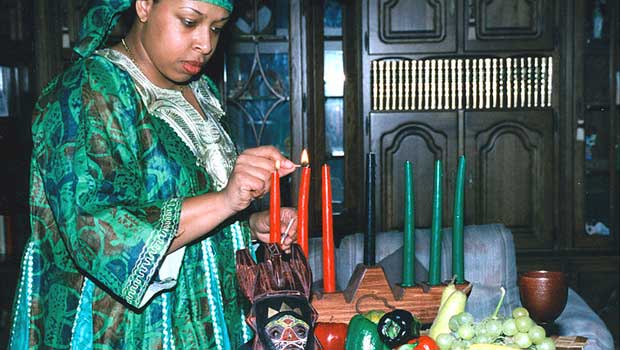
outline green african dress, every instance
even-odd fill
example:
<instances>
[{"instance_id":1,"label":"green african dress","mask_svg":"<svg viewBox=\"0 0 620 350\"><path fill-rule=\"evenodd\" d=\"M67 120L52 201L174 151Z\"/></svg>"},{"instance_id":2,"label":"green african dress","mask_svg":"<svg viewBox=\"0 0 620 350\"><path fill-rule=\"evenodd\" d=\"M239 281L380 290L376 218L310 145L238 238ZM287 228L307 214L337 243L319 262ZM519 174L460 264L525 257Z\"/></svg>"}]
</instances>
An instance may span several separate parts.
<instances>
[{"instance_id":1,"label":"green african dress","mask_svg":"<svg viewBox=\"0 0 620 350\"><path fill-rule=\"evenodd\" d=\"M208 236L169 255L165 254L177 231L183 198L223 189L237 157L234 145L220 123L223 112L210 82L205 77L189 84L207 118L202 117L183 97L180 91L158 88L147 79L129 58L112 49L103 49L73 65L48 85L36 104L33 121L33 151L31 167L30 221L32 233L25 250L14 308L9 349L235 349L252 337L245 323L246 302L238 291L235 270L235 251L248 245L249 231L245 223L231 220L212 232Z\"/></svg>"}]
</instances>

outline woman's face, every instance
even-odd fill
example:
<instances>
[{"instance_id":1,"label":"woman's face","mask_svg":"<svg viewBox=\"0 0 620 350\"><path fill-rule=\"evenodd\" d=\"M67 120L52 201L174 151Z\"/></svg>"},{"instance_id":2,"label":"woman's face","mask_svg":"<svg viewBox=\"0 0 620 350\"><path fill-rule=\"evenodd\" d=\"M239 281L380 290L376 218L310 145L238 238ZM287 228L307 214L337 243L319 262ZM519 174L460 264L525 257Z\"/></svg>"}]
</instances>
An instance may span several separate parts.
<instances>
[{"instance_id":1,"label":"woman's face","mask_svg":"<svg viewBox=\"0 0 620 350\"><path fill-rule=\"evenodd\" d=\"M146 55L147 64L151 65L149 71L153 74L149 78L157 80L160 84L185 82L200 73L203 67L213 54L216 48L220 34L229 17L229 12L223 8L212 4L197 0L160 0L156 2L152 0L139 0L137 6L138 20L143 23L140 39Z\"/></svg>"}]
</instances>

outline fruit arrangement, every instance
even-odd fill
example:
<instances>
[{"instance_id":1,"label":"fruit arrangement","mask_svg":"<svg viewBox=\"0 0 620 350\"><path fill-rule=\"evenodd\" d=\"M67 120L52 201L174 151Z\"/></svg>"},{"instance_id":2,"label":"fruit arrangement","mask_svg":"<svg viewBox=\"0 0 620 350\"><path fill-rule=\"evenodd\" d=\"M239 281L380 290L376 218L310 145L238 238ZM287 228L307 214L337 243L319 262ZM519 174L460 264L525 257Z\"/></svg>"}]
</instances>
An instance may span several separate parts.
<instances>
[{"instance_id":1,"label":"fruit arrangement","mask_svg":"<svg viewBox=\"0 0 620 350\"><path fill-rule=\"evenodd\" d=\"M515 308L509 317L497 316L506 292L502 286L500 300L493 314L481 320L476 322L470 313L463 311L452 313L448 319L448 330L435 333L433 337L441 350L502 350L507 349L550 350L555 350L555 342L547 336L544 328L536 324L529 316L527 309L520 307Z\"/></svg>"},{"instance_id":2,"label":"fruit arrangement","mask_svg":"<svg viewBox=\"0 0 620 350\"><path fill-rule=\"evenodd\" d=\"M547 336L544 328L538 325L530 318L527 309L520 307L515 308L508 317L500 316L499 312L505 296L505 290L502 286L500 299L493 313L480 321L475 321L473 316L465 310L467 299L467 290L458 290L452 281L443 291L437 316L428 331L428 335L420 334L421 323L414 315L405 310L397 309L387 312L373 310L355 315L348 324L340 323L317 323L315 333L325 350L500 350L520 349L535 350L555 350L555 342Z\"/></svg>"}]
</instances>

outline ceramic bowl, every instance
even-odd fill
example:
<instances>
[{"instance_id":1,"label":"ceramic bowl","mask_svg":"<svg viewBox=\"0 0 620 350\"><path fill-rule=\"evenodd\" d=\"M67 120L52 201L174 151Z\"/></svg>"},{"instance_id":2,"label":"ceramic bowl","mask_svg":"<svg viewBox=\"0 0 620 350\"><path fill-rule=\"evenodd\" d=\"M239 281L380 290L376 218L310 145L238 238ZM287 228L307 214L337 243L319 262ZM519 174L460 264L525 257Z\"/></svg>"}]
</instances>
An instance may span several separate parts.
<instances>
[{"instance_id":1,"label":"ceramic bowl","mask_svg":"<svg viewBox=\"0 0 620 350\"><path fill-rule=\"evenodd\" d=\"M563 272L555 271L529 271L520 275L518 281L521 301L523 306L528 310L532 319L538 323L545 323L554 321L559 316L566 306L568 291L567 279Z\"/></svg>"}]
</instances>

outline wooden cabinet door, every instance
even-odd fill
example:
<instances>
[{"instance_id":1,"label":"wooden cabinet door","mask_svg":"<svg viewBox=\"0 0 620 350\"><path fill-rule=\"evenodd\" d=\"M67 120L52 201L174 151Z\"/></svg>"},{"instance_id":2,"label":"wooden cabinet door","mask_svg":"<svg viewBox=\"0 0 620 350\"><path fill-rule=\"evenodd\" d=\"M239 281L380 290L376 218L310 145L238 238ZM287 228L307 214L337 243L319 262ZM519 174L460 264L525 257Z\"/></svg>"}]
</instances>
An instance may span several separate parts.
<instances>
[{"instance_id":1,"label":"wooden cabinet door","mask_svg":"<svg viewBox=\"0 0 620 350\"><path fill-rule=\"evenodd\" d=\"M368 0L368 30L367 34L369 54L401 53L456 52L456 0Z\"/></svg>"},{"instance_id":2,"label":"wooden cabinet door","mask_svg":"<svg viewBox=\"0 0 620 350\"><path fill-rule=\"evenodd\" d=\"M554 46L554 23L553 0L468 0L465 11L465 51L486 51L511 50L517 47L521 50L552 50Z\"/></svg>"},{"instance_id":3,"label":"wooden cabinet door","mask_svg":"<svg viewBox=\"0 0 620 350\"><path fill-rule=\"evenodd\" d=\"M493 223L502 223L512 230L516 245L521 249L539 249L552 248L554 216L553 205L555 194L553 147L553 113L550 109L539 111L514 111L506 112L490 111L466 112L464 120L465 130L465 149L471 186L466 194L466 218L476 224Z\"/></svg>"},{"instance_id":4,"label":"wooden cabinet door","mask_svg":"<svg viewBox=\"0 0 620 350\"><path fill-rule=\"evenodd\" d=\"M443 187L443 226L451 226L453 191L451 184L456 166L457 118L454 112L435 112L429 113L419 112L417 113L371 113L371 147L377 154L376 190L375 195L377 206L376 216L378 229L382 231L391 230L401 230L403 225L404 191L404 163L407 159L413 163L414 175L415 219L416 227L431 227L434 168L435 159L442 159L444 168Z\"/></svg>"}]
</instances>

